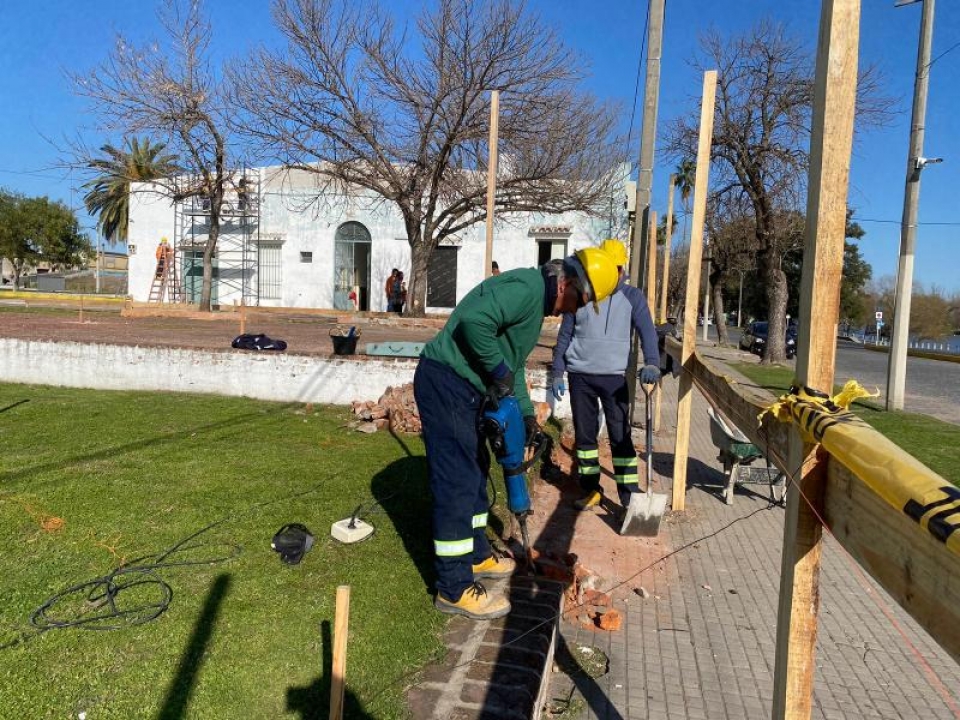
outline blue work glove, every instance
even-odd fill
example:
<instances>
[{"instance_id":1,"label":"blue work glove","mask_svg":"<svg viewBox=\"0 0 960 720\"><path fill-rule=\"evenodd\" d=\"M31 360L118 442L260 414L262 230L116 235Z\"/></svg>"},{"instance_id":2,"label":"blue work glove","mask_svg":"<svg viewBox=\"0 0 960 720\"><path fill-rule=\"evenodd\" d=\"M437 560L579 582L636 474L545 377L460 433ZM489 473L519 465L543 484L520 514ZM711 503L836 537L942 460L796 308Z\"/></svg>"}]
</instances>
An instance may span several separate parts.
<instances>
[{"instance_id":1,"label":"blue work glove","mask_svg":"<svg viewBox=\"0 0 960 720\"><path fill-rule=\"evenodd\" d=\"M659 368L653 365L646 365L639 371L638 375L639 381L644 385L649 385L656 384L661 379L661 373Z\"/></svg>"},{"instance_id":2,"label":"blue work glove","mask_svg":"<svg viewBox=\"0 0 960 720\"><path fill-rule=\"evenodd\" d=\"M499 400L504 397L514 394L514 385L515 381L513 373L505 363L501 362L491 373L490 381L488 383L485 395L487 405L492 410L497 410L499 407Z\"/></svg>"},{"instance_id":3,"label":"blue work glove","mask_svg":"<svg viewBox=\"0 0 960 720\"><path fill-rule=\"evenodd\" d=\"M552 393L555 399L559 401L564 395L566 391L565 381L561 378L554 379L551 387Z\"/></svg>"}]
</instances>

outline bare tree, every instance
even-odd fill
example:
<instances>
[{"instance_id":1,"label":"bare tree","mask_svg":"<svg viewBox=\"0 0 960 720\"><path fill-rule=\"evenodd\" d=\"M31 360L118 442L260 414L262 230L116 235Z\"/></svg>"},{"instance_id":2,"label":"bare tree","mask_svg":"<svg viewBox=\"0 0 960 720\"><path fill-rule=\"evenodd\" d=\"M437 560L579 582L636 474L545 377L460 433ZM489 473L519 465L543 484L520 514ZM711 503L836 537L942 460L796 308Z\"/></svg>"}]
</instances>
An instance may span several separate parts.
<instances>
[{"instance_id":1,"label":"bare tree","mask_svg":"<svg viewBox=\"0 0 960 720\"><path fill-rule=\"evenodd\" d=\"M233 179L228 163L229 134L227 97L221 74L213 69L209 54L212 29L202 12L200 0L165 0L159 15L166 34L164 43L154 42L138 49L119 34L107 60L89 73L71 75L77 94L90 99L99 119L99 129L127 138L142 135L162 143L175 155L182 172L172 177L155 179L149 189L158 191L176 202L198 196L209 202L209 230L203 251L203 280L200 303L200 310L210 311L213 261L219 239L224 198ZM95 167L96 155L80 146L75 152L81 168Z\"/></svg>"},{"instance_id":2,"label":"bare tree","mask_svg":"<svg viewBox=\"0 0 960 720\"><path fill-rule=\"evenodd\" d=\"M507 0L440 0L416 20L417 33L409 36L374 4L344 0L274 0L274 17L288 44L281 52L261 51L248 69L238 70L238 100L251 118L244 130L288 166L320 175L319 193L331 185L347 191L369 191L398 206L411 250L410 314L422 314L425 308L426 274L431 254L440 242L485 219L486 173L490 116L489 90L500 90L499 146L502 159L497 176L497 212L582 210L602 215L610 198L612 173L621 158L612 109L579 90L581 64L546 25L525 10L524 3Z\"/></svg>"},{"instance_id":3,"label":"bare tree","mask_svg":"<svg viewBox=\"0 0 960 720\"><path fill-rule=\"evenodd\" d=\"M718 196L732 194L746 201L751 211L761 276L765 285L770 325L764 363L777 363L785 361L786 314L789 288L781 262L796 240L789 214L802 208L807 168L813 83L813 67L810 55L798 41L788 36L783 26L765 21L741 36L726 39L716 32L707 33L701 40L704 57L694 64L700 69L716 68L719 72L712 154L713 168L712 176ZM858 119L882 124L892 103L878 94L879 77L873 69L862 72L858 92ZM676 121L668 137L667 147L678 159L692 156L697 144L697 125L687 116Z\"/></svg>"}]
</instances>

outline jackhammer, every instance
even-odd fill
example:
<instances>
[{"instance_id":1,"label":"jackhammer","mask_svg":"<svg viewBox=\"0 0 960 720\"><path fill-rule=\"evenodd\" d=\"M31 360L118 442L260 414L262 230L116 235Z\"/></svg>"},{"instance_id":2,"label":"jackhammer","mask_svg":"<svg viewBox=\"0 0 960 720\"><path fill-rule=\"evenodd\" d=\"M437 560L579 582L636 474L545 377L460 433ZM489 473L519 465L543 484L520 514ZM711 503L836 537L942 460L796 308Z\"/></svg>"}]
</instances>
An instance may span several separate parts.
<instances>
[{"instance_id":1,"label":"jackhammer","mask_svg":"<svg viewBox=\"0 0 960 720\"><path fill-rule=\"evenodd\" d=\"M541 431L527 443L525 427L516 396L507 396L500 399L496 409L485 408L481 414L480 425L481 435L487 438L496 459L502 468L507 492L508 509L517 518L527 565L531 566L530 546L526 519L531 512L531 504L526 475L531 466L537 461L549 443L549 437ZM528 447L534 448L531 457L525 461L524 457Z\"/></svg>"}]
</instances>

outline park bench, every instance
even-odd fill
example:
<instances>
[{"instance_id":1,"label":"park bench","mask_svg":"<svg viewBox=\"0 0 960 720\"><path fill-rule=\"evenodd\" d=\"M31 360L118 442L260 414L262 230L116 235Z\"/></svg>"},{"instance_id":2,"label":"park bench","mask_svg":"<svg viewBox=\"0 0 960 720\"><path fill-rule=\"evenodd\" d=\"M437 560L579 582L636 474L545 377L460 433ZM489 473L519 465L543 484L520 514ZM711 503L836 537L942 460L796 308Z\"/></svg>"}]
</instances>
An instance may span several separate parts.
<instances>
[{"instance_id":1,"label":"park bench","mask_svg":"<svg viewBox=\"0 0 960 720\"><path fill-rule=\"evenodd\" d=\"M713 406L708 406L710 421L711 439L719 451L718 460L722 463L727 482L723 494L726 504L732 505L736 484L768 484L771 503L782 505L785 493L785 475L767 461L764 467L754 467L751 463L764 458L763 452L717 410Z\"/></svg>"}]
</instances>

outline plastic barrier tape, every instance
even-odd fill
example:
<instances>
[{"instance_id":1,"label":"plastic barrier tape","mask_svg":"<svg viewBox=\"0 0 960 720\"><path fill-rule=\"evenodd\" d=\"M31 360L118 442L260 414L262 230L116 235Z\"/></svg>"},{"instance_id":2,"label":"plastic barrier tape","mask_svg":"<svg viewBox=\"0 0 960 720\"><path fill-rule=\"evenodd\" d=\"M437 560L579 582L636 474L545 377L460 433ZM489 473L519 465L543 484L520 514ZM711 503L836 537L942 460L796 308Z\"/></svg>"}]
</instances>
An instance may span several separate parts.
<instances>
[{"instance_id":1,"label":"plastic barrier tape","mask_svg":"<svg viewBox=\"0 0 960 720\"><path fill-rule=\"evenodd\" d=\"M960 489L952 485L886 438L848 410L849 404L860 397L876 397L851 379L834 398L813 389L794 387L763 413L772 412L781 422L795 422L807 442L820 443L828 453L850 470L894 508L904 513L956 554L960 554Z\"/></svg>"}]
</instances>

